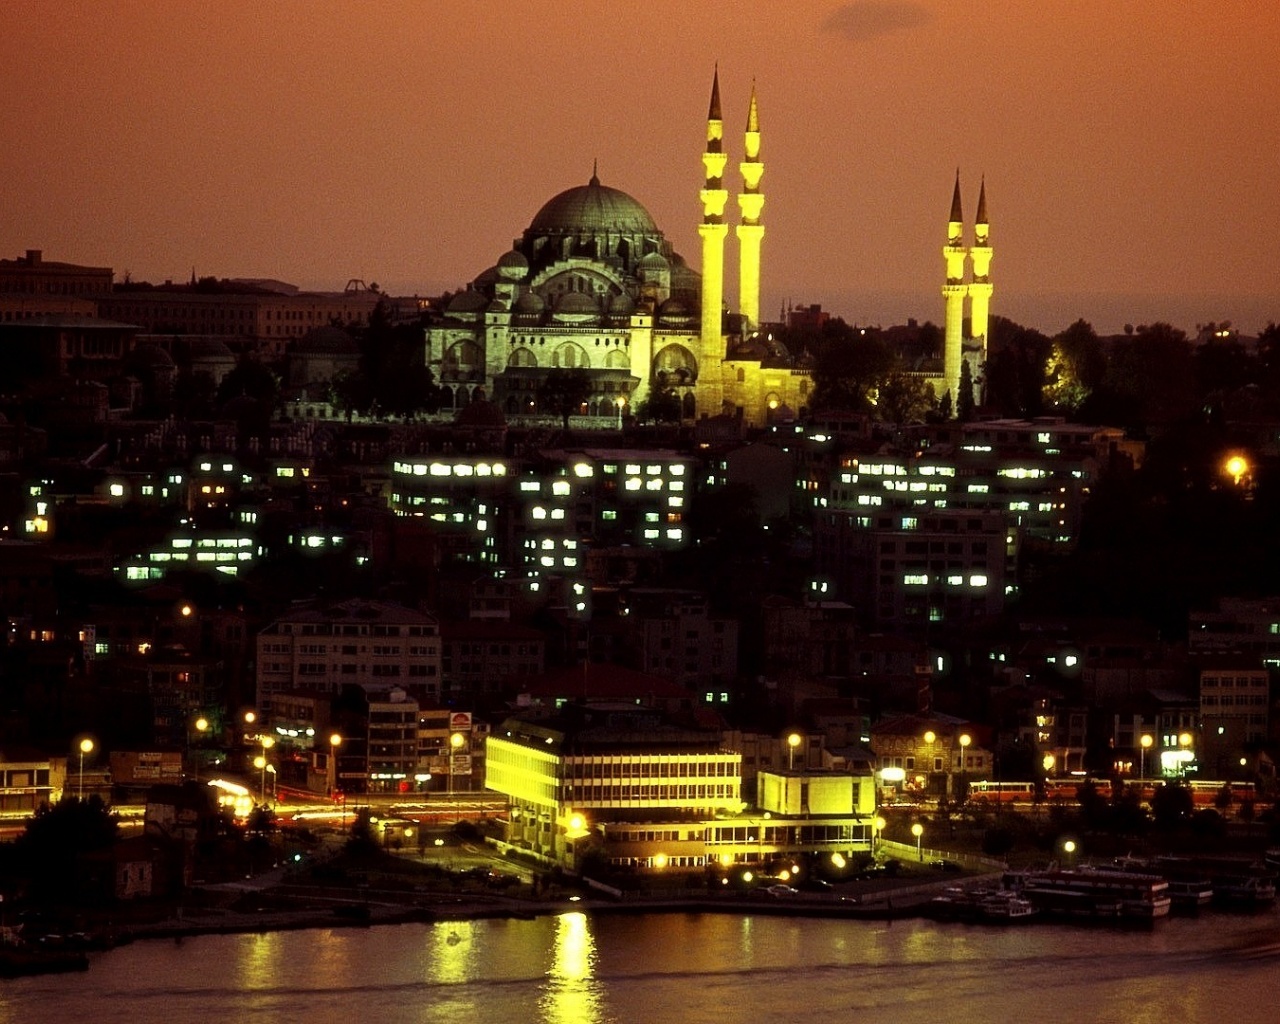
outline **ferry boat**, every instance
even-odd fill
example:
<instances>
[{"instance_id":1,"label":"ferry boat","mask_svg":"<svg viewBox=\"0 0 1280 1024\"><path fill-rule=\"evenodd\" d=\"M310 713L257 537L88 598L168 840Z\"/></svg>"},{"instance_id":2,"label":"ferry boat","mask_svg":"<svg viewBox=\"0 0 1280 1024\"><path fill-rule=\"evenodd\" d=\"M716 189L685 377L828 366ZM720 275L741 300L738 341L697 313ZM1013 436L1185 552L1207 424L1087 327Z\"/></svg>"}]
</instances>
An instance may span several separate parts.
<instances>
[{"instance_id":1,"label":"ferry boat","mask_svg":"<svg viewBox=\"0 0 1280 1024\"><path fill-rule=\"evenodd\" d=\"M1038 910L1030 900L1010 890L999 890L982 898L978 905L983 919L996 923L1018 923L1027 921L1037 916Z\"/></svg>"},{"instance_id":2,"label":"ferry boat","mask_svg":"<svg viewBox=\"0 0 1280 1024\"><path fill-rule=\"evenodd\" d=\"M926 909L930 916L943 920L955 920L1004 924L1024 922L1036 916L1038 911L1031 902L1014 891L1004 889L949 887L929 901Z\"/></svg>"},{"instance_id":3,"label":"ferry boat","mask_svg":"<svg viewBox=\"0 0 1280 1024\"><path fill-rule=\"evenodd\" d=\"M1195 913L1213 901L1215 890L1212 882L1209 878L1193 877L1169 877L1169 894L1173 910L1188 913Z\"/></svg>"},{"instance_id":4,"label":"ferry boat","mask_svg":"<svg viewBox=\"0 0 1280 1024\"><path fill-rule=\"evenodd\" d=\"M1176 879L1187 884L1197 881L1209 887L1211 899L1217 903L1244 909L1250 909L1268 906L1276 900L1275 876L1251 860L1243 858L1217 857L1181 857L1165 856L1157 859L1152 867L1172 880Z\"/></svg>"},{"instance_id":5,"label":"ferry boat","mask_svg":"<svg viewBox=\"0 0 1280 1024\"><path fill-rule=\"evenodd\" d=\"M1159 875L1087 868L1050 870L1025 876L1020 895L1044 914L1082 918L1096 918L1145 923L1152 922L1169 914L1172 902L1169 893L1169 883Z\"/></svg>"}]
</instances>

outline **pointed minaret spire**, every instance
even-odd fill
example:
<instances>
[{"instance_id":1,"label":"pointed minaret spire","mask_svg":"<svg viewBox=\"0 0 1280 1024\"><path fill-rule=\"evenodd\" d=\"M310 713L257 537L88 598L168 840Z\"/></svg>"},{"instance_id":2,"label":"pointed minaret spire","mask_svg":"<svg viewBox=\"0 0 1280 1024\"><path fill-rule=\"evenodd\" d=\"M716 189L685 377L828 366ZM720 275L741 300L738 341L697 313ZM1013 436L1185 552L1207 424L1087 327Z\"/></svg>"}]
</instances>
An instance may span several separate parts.
<instances>
[{"instance_id":1,"label":"pointed minaret spire","mask_svg":"<svg viewBox=\"0 0 1280 1024\"><path fill-rule=\"evenodd\" d=\"M989 309L993 288L990 277L990 269L993 253L989 240L989 227L984 177L980 186L976 218L974 226L974 243L969 249L972 271L972 280L968 287L970 303L970 323L968 343L975 352L975 360L981 365L985 363L987 355L987 339L989 328Z\"/></svg>"},{"instance_id":2,"label":"pointed minaret spire","mask_svg":"<svg viewBox=\"0 0 1280 1024\"><path fill-rule=\"evenodd\" d=\"M760 185L764 168L760 158L761 140L755 84L753 81L744 140L744 157L740 164L744 188L737 198L742 220L736 231L739 242L739 311L748 323L748 329L758 326L760 307L760 282L761 246L764 230L761 220L764 198Z\"/></svg>"},{"instance_id":3,"label":"pointed minaret spire","mask_svg":"<svg viewBox=\"0 0 1280 1024\"><path fill-rule=\"evenodd\" d=\"M589 181L589 185L593 186L597 186L600 184L598 176L598 158L593 158L593 169L591 178Z\"/></svg>"},{"instance_id":4,"label":"pointed minaret spire","mask_svg":"<svg viewBox=\"0 0 1280 1024\"><path fill-rule=\"evenodd\" d=\"M728 230L724 215L729 193L722 184L728 156L723 152L723 125L721 113L717 65L714 73L707 124L706 147L702 156L704 168L704 184L700 194L703 217L698 230L702 240L699 356L703 366L718 366L726 355L723 327L724 283L724 243ZM723 392L715 373L707 373L700 379L697 394L698 413L702 415L719 415L722 411Z\"/></svg>"},{"instance_id":5,"label":"pointed minaret spire","mask_svg":"<svg viewBox=\"0 0 1280 1024\"><path fill-rule=\"evenodd\" d=\"M945 276L942 292L945 304L944 319L944 345L943 392L950 395L953 412L959 407L959 388L963 355L963 317L967 287L964 281L968 253L963 243L964 230L960 188L960 176L957 168L945 244L943 249Z\"/></svg>"}]
</instances>

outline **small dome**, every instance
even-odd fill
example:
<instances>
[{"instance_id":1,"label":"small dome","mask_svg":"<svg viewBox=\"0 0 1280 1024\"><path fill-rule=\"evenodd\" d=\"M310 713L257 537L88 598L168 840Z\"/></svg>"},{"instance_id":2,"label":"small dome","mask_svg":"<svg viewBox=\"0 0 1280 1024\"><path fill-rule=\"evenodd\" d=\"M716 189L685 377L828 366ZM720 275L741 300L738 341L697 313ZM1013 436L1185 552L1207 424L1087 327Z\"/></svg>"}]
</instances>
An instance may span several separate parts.
<instances>
[{"instance_id":1,"label":"small dome","mask_svg":"<svg viewBox=\"0 0 1280 1024\"><path fill-rule=\"evenodd\" d=\"M670 265L667 259L658 252L654 251L647 254L638 261L637 268L643 271L666 271L670 269Z\"/></svg>"},{"instance_id":2,"label":"small dome","mask_svg":"<svg viewBox=\"0 0 1280 1024\"><path fill-rule=\"evenodd\" d=\"M629 315L635 310L635 303L629 294L624 292L610 297L608 304L608 311L614 315Z\"/></svg>"},{"instance_id":3,"label":"small dome","mask_svg":"<svg viewBox=\"0 0 1280 1024\"><path fill-rule=\"evenodd\" d=\"M466 290L455 295L448 303L447 312L452 313L476 313L484 311L488 305L488 299L482 294L473 290Z\"/></svg>"},{"instance_id":4,"label":"small dome","mask_svg":"<svg viewBox=\"0 0 1280 1024\"><path fill-rule=\"evenodd\" d=\"M539 314L545 309L545 302L536 292L527 291L518 296L515 302L514 312L524 314Z\"/></svg>"},{"instance_id":5,"label":"small dome","mask_svg":"<svg viewBox=\"0 0 1280 1024\"><path fill-rule=\"evenodd\" d=\"M760 341L759 336L753 336L740 342L731 349L728 359L744 361L761 361L767 358L769 354L767 347Z\"/></svg>"},{"instance_id":6,"label":"small dome","mask_svg":"<svg viewBox=\"0 0 1280 1024\"><path fill-rule=\"evenodd\" d=\"M525 277L529 269L529 263L525 256L517 250L513 249L504 254L498 261L496 266L499 278L510 281L519 281Z\"/></svg>"},{"instance_id":7,"label":"small dome","mask_svg":"<svg viewBox=\"0 0 1280 1024\"><path fill-rule=\"evenodd\" d=\"M663 302L660 306L658 312L658 317L661 322L670 325L683 325L694 322L697 318L694 312L685 301L679 298L672 297Z\"/></svg>"}]
</instances>

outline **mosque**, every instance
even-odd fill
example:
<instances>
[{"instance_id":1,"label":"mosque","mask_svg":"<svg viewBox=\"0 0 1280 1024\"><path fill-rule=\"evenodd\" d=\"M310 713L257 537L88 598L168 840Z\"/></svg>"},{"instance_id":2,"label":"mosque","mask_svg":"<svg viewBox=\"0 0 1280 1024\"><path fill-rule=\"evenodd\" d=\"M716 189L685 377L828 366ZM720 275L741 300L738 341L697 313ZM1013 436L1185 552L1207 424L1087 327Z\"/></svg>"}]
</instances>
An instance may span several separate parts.
<instances>
[{"instance_id":1,"label":"mosque","mask_svg":"<svg viewBox=\"0 0 1280 1024\"><path fill-rule=\"evenodd\" d=\"M581 412L602 427L614 426L645 402L663 400L686 420L725 416L747 427L764 426L777 416L805 414L815 386L808 358L793 356L760 321L760 284L764 233L760 118L754 85L747 110L737 196L738 310L729 311L725 301L729 192L725 182L728 165L717 70L712 82L703 165L700 266L695 271L669 242L644 206L632 196L601 183L595 169L587 184L567 189L545 203L509 251L448 302L441 316L426 328L426 363L457 410L480 398L493 403L507 418L539 415L540 389L552 369L585 370L592 387ZM931 380L938 395L959 387L961 359L971 359L978 371L985 356L986 316L990 295L985 189L980 197L975 247L964 247L958 175L946 248L946 337L944 375ZM973 265L973 282L965 283L966 261ZM964 316L966 298L972 303L970 318Z\"/></svg>"}]
</instances>

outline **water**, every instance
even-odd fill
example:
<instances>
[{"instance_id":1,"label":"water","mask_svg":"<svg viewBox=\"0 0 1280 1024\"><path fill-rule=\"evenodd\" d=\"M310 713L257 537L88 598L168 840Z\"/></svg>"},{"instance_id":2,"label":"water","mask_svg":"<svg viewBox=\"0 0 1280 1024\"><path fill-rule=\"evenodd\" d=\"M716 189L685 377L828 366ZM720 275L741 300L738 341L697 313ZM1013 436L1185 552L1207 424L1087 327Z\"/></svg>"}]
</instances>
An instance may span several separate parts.
<instances>
[{"instance_id":1,"label":"water","mask_svg":"<svg viewBox=\"0 0 1280 1024\"><path fill-rule=\"evenodd\" d=\"M1003 928L910 921L883 922L706 914L562 916L526 921L484 921L219 936L140 942L96 956L88 973L0 981L0 1024L251 1022L470 1024L493 1021L539 1024L708 1024L725 1021L775 1022L856 1020L859 1013L875 1014L881 1024L964 1024L1013 1020L1150 1024L1263 1020L1280 970L1280 918L1273 912L1257 916L1207 915L1197 920L1169 919L1151 930L1126 931L1043 923Z\"/></svg>"}]
</instances>

